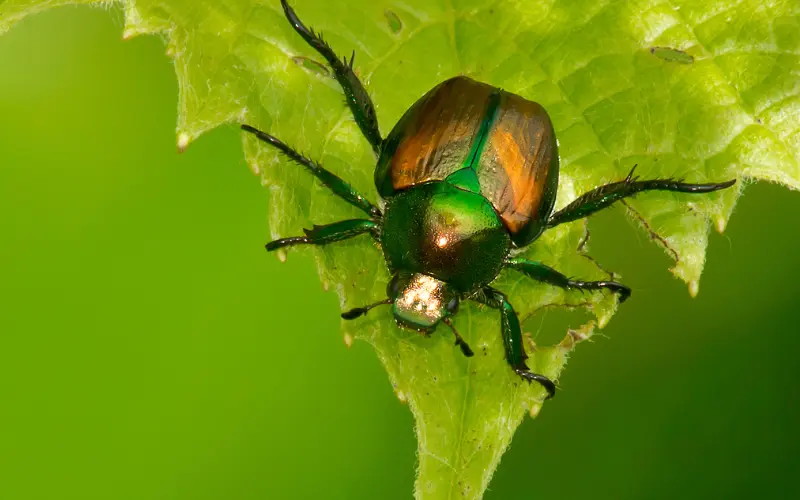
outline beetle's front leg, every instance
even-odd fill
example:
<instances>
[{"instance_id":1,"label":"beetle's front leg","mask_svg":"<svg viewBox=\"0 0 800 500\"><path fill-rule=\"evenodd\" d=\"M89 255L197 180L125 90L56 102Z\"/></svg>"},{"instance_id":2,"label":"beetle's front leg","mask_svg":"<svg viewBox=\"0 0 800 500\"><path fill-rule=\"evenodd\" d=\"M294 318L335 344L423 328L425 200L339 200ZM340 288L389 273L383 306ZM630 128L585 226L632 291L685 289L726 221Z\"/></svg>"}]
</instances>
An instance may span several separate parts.
<instances>
[{"instance_id":1,"label":"beetle's front leg","mask_svg":"<svg viewBox=\"0 0 800 500\"><path fill-rule=\"evenodd\" d=\"M485 287L470 298L478 302L500 310L501 316L502 333L507 361L518 375L529 381L536 381L544 387L548 394L548 399L554 396L556 388L554 383L546 376L534 373L529 370L525 362L528 357L524 348L521 330L517 314L503 293L491 287Z\"/></svg>"},{"instance_id":2,"label":"beetle's front leg","mask_svg":"<svg viewBox=\"0 0 800 500\"><path fill-rule=\"evenodd\" d=\"M296 32L327 61L333 70L334 75L344 92L346 101L352 112L355 120L365 137L371 145L375 153L379 154L383 140L380 134L376 113L370 97L363 85L353 71L354 51L349 63L346 58L340 59L326 42L311 29L307 28L298 17L286 0L280 0L285 15Z\"/></svg>"},{"instance_id":3,"label":"beetle's front leg","mask_svg":"<svg viewBox=\"0 0 800 500\"><path fill-rule=\"evenodd\" d=\"M351 219L320 226L314 225L312 229L304 229L305 236L284 238L272 241L265 246L268 251L273 251L283 247L304 244L322 245L348 239L358 235L370 232L374 237L378 238L379 224L372 220L360 219Z\"/></svg>"},{"instance_id":4,"label":"beetle's front leg","mask_svg":"<svg viewBox=\"0 0 800 500\"><path fill-rule=\"evenodd\" d=\"M631 294L631 289L623 284L613 281L584 281L571 279L552 268L541 263L522 259L513 258L506 261L505 265L520 272L533 279L566 289L595 290L601 290L606 289L618 294L620 303L624 302Z\"/></svg>"},{"instance_id":5,"label":"beetle's front leg","mask_svg":"<svg viewBox=\"0 0 800 500\"><path fill-rule=\"evenodd\" d=\"M382 214L379 209L342 179L313 161L307 158L275 137L254 127L244 124L241 129L254 135L260 140L274 147L293 161L304 167L335 194L356 207L373 217L378 217Z\"/></svg>"}]
</instances>

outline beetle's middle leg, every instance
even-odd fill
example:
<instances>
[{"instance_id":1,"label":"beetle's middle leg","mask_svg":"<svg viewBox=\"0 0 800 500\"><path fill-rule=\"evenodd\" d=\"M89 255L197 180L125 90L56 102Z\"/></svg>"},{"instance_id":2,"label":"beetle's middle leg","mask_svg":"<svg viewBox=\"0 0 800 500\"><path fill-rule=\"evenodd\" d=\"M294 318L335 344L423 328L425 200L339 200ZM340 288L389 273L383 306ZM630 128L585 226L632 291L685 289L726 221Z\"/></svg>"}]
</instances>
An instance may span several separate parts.
<instances>
[{"instance_id":1,"label":"beetle's middle leg","mask_svg":"<svg viewBox=\"0 0 800 500\"><path fill-rule=\"evenodd\" d=\"M296 151L273 136L248 125L241 125L242 129L253 134L261 140L275 147L290 159L303 166L323 183L327 187L334 193L374 218L380 217L381 213L379 209L360 194L350 185L342 179Z\"/></svg>"},{"instance_id":2,"label":"beetle's middle leg","mask_svg":"<svg viewBox=\"0 0 800 500\"><path fill-rule=\"evenodd\" d=\"M556 389L554 383L544 375L534 373L529 370L525 362L528 357L524 348L520 324L516 313L504 294L498 290L487 286L477 292L471 299L488 306L500 310L502 332L507 362L519 376L528 381L536 381L546 389L549 398L553 397Z\"/></svg>"},{"instance_id":3,"label":"beetle's middle leg","mask_svg":"<svg viewBox=\"0 0 800 500\"><path fill-rule=\"evenodd\" d=\"M552 268L541 263L518 258L512 258L505 262L506 267L514 269L536 280L566 289L597 290L606 289L618 294L620 303L625 301L631 294L631 289L623 284L613 281L584 281L571 279Z\"/></svg>"},{"instance_id":4,"label":"beetle's middle leg","mask_svg":"<svg viewBox=\"0 0 800 500\"><path fill-rule=\"evenodd\" d=\"M696 194L707 193L727 188L733 185L737 181L734 179L719 183L696 184L684 183L674 179L657 179L641 181L634 174L635 166L624 180L601 186L584 194L562 209L551 216L547 222L548 227L554 226L586 217L609 206L617 201L644 191L669 191Z\"/></svg>"},{"instance_id":5,"label":"beetle's middle leg","mask_svg":"<svg viewBox=\"0 0 800 500\"><path fill-rule=\"evenodd\" d=\"M273 251L283 247L304 244L323 245L351 238L366 233L372 233L373 237L378 237L378 224L374 221L363 219L350 219L320 226L314 225L312 229L304 229L305 236L282 238L271 242L266 245L267 251Z\"/></svg>"},{"instance_id":6,"label":"beetle's middle leg","mask_svg":"<svg viewBox=\"0 0 800 500\"><path fill-rule=\"evenodd\" d=\"M352 112L355 120L365 137L371 145L375 153L379 154L383 140L380 133L375 109L370 97L363 85L353 71L354 51L349 63L346 58L340 59L323 39L311 29L306 27L298 17L286 0L281 1L285 15L297 33L329 63L336 79L344 91L346 101Z\"/></svg>"}]
</instances>

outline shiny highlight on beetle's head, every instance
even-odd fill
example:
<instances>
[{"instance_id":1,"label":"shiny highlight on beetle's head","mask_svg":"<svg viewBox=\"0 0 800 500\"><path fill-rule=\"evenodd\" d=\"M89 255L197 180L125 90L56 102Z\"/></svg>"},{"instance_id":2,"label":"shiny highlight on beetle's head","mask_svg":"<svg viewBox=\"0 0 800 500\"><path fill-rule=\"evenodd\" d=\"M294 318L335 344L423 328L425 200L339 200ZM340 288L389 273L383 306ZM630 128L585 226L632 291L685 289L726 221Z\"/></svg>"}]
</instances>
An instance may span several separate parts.
<instances>
[{"instance_id":1,"label":"shiny highlight on beetle's head","mask_svg":"<svg viewBox=\"0 0 800 500\"><path fill-rule=\"evenodd\" d=\"M395 318L399 325L422 332L428 332L433 330L439 321L457 312L459 301L458 294L448 284L429 275L418 273L397 273L389 284L387 293L393 304L392 310Z\"/></svg>"}]
</instances>

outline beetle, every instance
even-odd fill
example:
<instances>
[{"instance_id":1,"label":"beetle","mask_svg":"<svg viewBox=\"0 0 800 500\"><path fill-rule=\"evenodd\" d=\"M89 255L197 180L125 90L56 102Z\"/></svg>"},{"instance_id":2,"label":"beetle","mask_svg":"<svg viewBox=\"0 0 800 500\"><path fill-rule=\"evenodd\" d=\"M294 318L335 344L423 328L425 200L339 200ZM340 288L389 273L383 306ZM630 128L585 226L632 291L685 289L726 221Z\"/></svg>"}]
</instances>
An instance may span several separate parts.
<instances>
[{"instance_id":1,"label":"beetle","mask_svg":"<svg viewBox=\"0 0 800 500\"><path fill-rule=\"evenodd\" d=\"M490 286L503 268L510 268L541 282L569 289L611 291L622 303L632 294L629 287L614 281L584 281L572 279L542 263L514 257L512 251L531 245L546 229L588 216L636 193L657 190L690 193L707 193L733 186L735 179L719 183L691 184L672 179L639 180L632 171L625 179L592 189L554 213L559 174L558 145L552 122L541 104L461 75L436 85L407 110L385 139L381 136L372 100L353 70L353 57L340 59L321 37L303 24L286 0L281 0L284 14L296 32L328 62L356 122L377 157L374 179L378 195L385 201L381 210L345 181L271 135L248 125L240 126L302 166L338 196L367 214L365 218L344 220L303 230L305 235L274 240L265 246L268 251L301 244L324 245L369 233L381 247L391 277L385 299L340 314L346 320L356 319L378 305L390 305L397 325L429 335L441 321L451 329L464 356L473 356L473 351L455 329L451 320L462 300L471 300L499 310L506 359L512 370L525 380L539 382L552 398L556 385L547 377L528 370L519 319L506 294Z\"/></svg>"}]
</instances>

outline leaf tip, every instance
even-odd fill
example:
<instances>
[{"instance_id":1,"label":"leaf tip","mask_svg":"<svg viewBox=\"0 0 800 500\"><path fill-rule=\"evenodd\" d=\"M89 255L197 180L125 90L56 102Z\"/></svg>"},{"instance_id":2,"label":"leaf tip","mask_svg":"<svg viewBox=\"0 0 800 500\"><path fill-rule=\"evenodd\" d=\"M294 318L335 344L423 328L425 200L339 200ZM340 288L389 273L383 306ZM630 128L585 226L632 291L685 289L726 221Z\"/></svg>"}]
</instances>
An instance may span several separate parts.
<instances>
[{"instance_id":1,"label":"leaf tip","mask_svg":"<svg viewBox=\"0 0 800 500\"><path fill-rule=\"evenodd\" d=\"M132 28L128 28L123 31L122 35L122 39L126 41L131 39L135 37L138 34L136 30Z\"/></svg>"},{"instance_id":2,"label":"leaf tip","mask_svg":"<svg viewBox=\"0 0 800 500\"><path fill-rule=\"evenodd\" d=\"M596 324L595 320L591 320L578 328L574 329L572 328L568 329L567 333L558 345L564 352L570 352L579 343L588 340L593 334Z\"/></svg>"},{"instance_id":3,"label":"leaf tip","mask_svg":"<svg viewBox=\"0 0 800 500\"><path fill-rule=\"evenodd\" d=\"M407 396L404 391L397 389L395 391L396 396L401 403L403 404L407 404L408 400Z\"/></svg>"},{"instance_id":4,"label":"leaf tip","mask_svg":"<svg viewBox=\"0 0 800 500\"><path fill-rule=\"evenodd\" d=\"M191 140L190 135L185 132L179 132L177 136L177 148L179 153L183 153L187 149L189 144Z\"/></svg>"},{"instance_id":5,"label":"leaf tip","mask_svg":"<svg viewBox=\"0 0 800 500\"><path fill-rule=\"evenodd\" d=\"M542 406L540 403L533 403L529 411L529 414L532 419L535 419L539 414L541 410Z\"/></svg>"},{"instance_id":6,"label":"leaf tip","mask_svg":"<svg viewBox=\"0 0 800 500\"><path fill-rule=\"evenodd\" d=\"M721 234L725 231L727 223L727 221L724 217L720 216L719 216L715 218L715 226L717 231Z\"/></svg>"},{"instance_id":7,"label":"leaf tip","mask_svg":"<svg viewBox=\"0 0 800 500\"><path fill-rule=\"evenodd\" d=\"M280 262L286 262L287 258L287 255L285 251L281 249L275 252Z\"/></svg>"},{"instance_id":8,"label":"leaf tip","mask_svg":"<svg viewBox=\"0 0 800 500\"><path fill-rule=\"evenodd\" d=\"M257 162L253 161L247 163L250 170L254 175L259 176L261 173L260 167Z\"/></svg>"},{"instance_id":9,"label":"leaf tip","mask_svg":"<svg viewBox=\"0 0 800 500\"><path fill-rule=\"evenodd\" d=\"M353 341L353 337L350 333L345 333L343 337L343 340L345 345L348 349L352 347Z\"/></svg>"},{"instance_id":10,"label":"leaf tip","mask_svg":"<svg viewBox=\"0 0 800 500\"><path fill-rule=\"evenodd\" d=\"M699 281L697 280L693 280L688 283L688 287L690 296L694 298L698 295L699 291Z\"/></svg>"}]
</instances>

